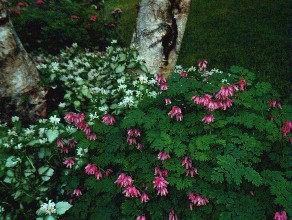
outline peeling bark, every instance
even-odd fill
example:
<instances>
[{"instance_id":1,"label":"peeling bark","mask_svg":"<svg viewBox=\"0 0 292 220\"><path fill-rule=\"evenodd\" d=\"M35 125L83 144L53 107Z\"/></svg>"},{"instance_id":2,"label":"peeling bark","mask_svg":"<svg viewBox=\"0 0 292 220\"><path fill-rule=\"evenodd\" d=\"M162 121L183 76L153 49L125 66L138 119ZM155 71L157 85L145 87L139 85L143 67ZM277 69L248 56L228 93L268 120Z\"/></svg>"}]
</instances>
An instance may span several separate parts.
<instances>
[{"instance_id":1,"label":"peeling bark","mask_svg":"<svg viewBox=\"0 0 292 220\"><path fill-rule=\"evenodd\" d=\"M34 120L39 117L45 115L45 92L42 91L38 84L39 80L39 74L34 64L28 55L15 32L6 10L0 2L0 89L1 113L4 114L17 113L25 117L29 116L29 120Z\"/></svg>"},{"instance_id":2,"label":"peeling bark","mask_svg":"<svg viewBox=\"0 0 292 220\"><path fill-rule=\"evenodd\" d=\"M132 45L138 48L138 51L141 57L146 61L146 65L149 70L166 75L167 74L172 71L176 64L186 26L191 0L141 0L139 7L136 29L133 36Z\"/></svg>"}]
</instances>

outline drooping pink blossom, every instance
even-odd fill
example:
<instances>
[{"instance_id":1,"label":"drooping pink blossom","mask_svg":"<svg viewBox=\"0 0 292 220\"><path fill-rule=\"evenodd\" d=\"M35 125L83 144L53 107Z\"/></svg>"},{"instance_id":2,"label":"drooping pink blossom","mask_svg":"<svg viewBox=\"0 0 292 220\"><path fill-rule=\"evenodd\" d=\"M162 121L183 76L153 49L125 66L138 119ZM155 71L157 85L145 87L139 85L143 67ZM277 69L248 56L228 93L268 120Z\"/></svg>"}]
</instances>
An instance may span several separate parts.
<instances>
[{"instance_id":1,"label":"drooping pink blossom","mask_svg":"<svg viewBox=\"0 0 292 220\"><path fill-rule=\"evenodd\" d=\"M149 201L150 200L147 194L145 193L143 193L140 198L141 203L145 203Z\"/></svg>"},{"instance_id":2,"label":"drooping pink blossom","mask_svg":"<svg viewBox=\"0 0 292 220\"><path fill-rule=\"evenodd\" d=\"M182 121L183 117L184 116L180 113L176 115L176 120L178 121Z\"/></svg>"},{"instance_id":3,"label":"drooping pink blossom","mask_svg":"<svg viewBox=\"0 0 292 220\"><path fill-rule=\"evenodd\" d=\"M274 216L274 219L277 220L288 220L287 213L284 211L280 211L282 212L276 212Z\"/></svg>"},{"instance_id":4,"label":"drooping pink blossom","mask_svg":"<svg viewBox=\"0 0 292 220\"><path fill-rule=\"evenodd\" d=\"M129 136L133 137L137 137L141 136L140 130L136 129L128 129L128 133L127 131L128 135Z\"/></svg>"},{"instance_id":5,"label":"drooping pink blossom","mask_svg":"<svg viewBox=\"0 0 292 220\"><path fill-rule=\"evenodd\" d=\"M198 194L199 195L194 195L194 193L190 193L189 196L190 201L191 199L192 204L196 205L197 206L201 206L205 205L209 202L207 198L200 197L202 196Z\"/></svg>"},{"instance_id":6,"label":"drooping pink blossom","mask_svg":"<svg viewBox=\"0 0 292 220\"><path fill-rule=\"evenodd\" d=\"M82 191L80 189L76 189L73 191L73 195L77 196L78 197L82 195Z\"/></svg>"},{"instance_id":7,"label":"drooping pink blossom","mask_svg":"<svg viewBox=\"0 0 292 220\"><path fill-rule=\"evenodd\" d=\"M241 92L242 91L244 91L244 87L245 87L247 83L245 79L243 79L238 82Z\"/></svg>"},{"instance_id":8,"label":"drooping pink blossom","mask_svg":"<svg viewBox=\"0 0 292 220\"><path fill-rule=\"evenodd\" d=\"M215 98L221 100L223 100L227 98L228 97L229 97L233 96L236 87L233 85L229 86L227 86L221 87L220 91L215 95Z\"/></svg>"},{"instance_id":9,"label":"drooping pink blossom","mask_svg":"<svg viewBox=\"0 0 292 220\"><path fill-rule=\"evenodd\" d=\"M158 157L159 160L163 161L170 158L170 155L164 152L159 152Z\"/></svg>"},{"instance_id":10,"label":"drooping pink blossom","mask_svg":"<svg viewBox=\"0 0 292 220\"><path fill-rule=\"evenodd\" d=\"M254 191L252 190L250 190L250 193L253 197L254 195Z\"/></svg>"},{"instance_id":11,"label":"drooping pink blossom","mask_svg":"<svg viewBox=\"0 0 292 220\"><path fill-rule=\"evenodd\" d=\"M198 67L202 72L206 72L208 61L207 63L206 59L203 59L198 62Z\"/></svg>"},{"instance_id":12,"label":"drooping pink blossom","mask_svg":"<svg viewBox=\"0 0 292 220\"><path fill-rule=\"evenodd\" d=\"M99 169L94 173L96 174L94 174L97 180L103 179L102 178L103 176L101 171Z\"/></svg>"},{"instance_id":13,"label":"drooping pink blossom","mask_svg":"<svg viewBox=\"0 0 292 220\"><path fill-rule=\"evenodd\" d=\"M278 108L281 109L282 109L282 106L280 102L278 102L277 105Z\"/></svg>"},{"instance_id":14,"label":"drooping pink blossom","mask_svg":"<svg viewBox=\"0 0 292 220\"><path fill-rule=\"evenodd\" d=\"M180 74L181 77L186 77L187 76L187 72L185 71L181 71Z\"/></svg>"},{"instance_id":15,"label":"drooping pink blossom","mask_svg":"<svg viewBox=\"0 0 292 220\"><path fill-rule=\"evenodd\" d=\"M203 116L205 117L202 119L202 123L203 122L207 124L211 124L209 123L214 122L214 117L211 113L210 115Z\"/></svg>"},{"instance_id":16,"label":"drooping pink blossom","mask_svg":"<svg viewBox=\"0 0 292 220\"><path fill-rule=\"evenodd\" d=\"M98 169L95 165L91 164L88 164L85 168L85 173L89 175L95 175L95 174L98 170Z\"/></svg>"},{"instance_id":17,"label":"drooping pink blossom","mask_svg":"<svg viewBox=\"0 0 292 220\"><path fill-rule=\"evenodd\" d=\"M141 195L138 189L137 190L135 186L127 186L125 190L123 191L123 195L124 193L126 197L140 197Z\"/></svg>"},{"instance_id":18,"label":"drooping pink blossom","mask_svg":"<svg viewBox=\"0 0 292 220\"><path fill-rule=\"evenodd\" d=\"M272 108L276 106L277 102L278 101L273 100L269 100L271 101L268 101L269 106Z\"/></svg>"},{"instance_id":19,"label":"drooping pink blossom","mask_svg":"<svg viewBox=\"0 0 292 220\"><path fill-rule=\"evenodd\" d=\"M141 151L143 147L143 144L139 143L137 145L137 149Z\"/></svg>"},{"instance_id":20,"label":"drooping pink blossom","mask_svg":"<svg viewBox=\"0 0 292 220\"><path fill-rule=\"evenodd\" d=\"M104 124L111 125L113 125L115 122L115 118L112 116L108 114L104 115L102 119Z\"/></svg>"},{"instance_id":21,"label":"drooping pink blossom","mask_svg":"<svg viewBox=\"0 0 292 220\"><path fill-rule=\"evenodd\" d=\"M63 148L64 147L63 138L59 138L57 141L57 147Z\"/></svg>"},{"instance_id":22,"label":"drooping pink blossom","mask_svg":"<svg viewBox=\"0 0 292 220\"><path fill-rule=\"evenodd\" d=\"M75 15L71 15L71 20L75 20L79 18Z\"/></svg>"},{"instance_id":23,"label":"drooping pink blossom","mask_svg":"<svg viewBox=\"0 0 292 220\"><path fill-rule=\"evenodd\" d=\"M170 98L166 98L165 100L165 104L168 105L172 103L172 102Z\"/></svg>"},{"instance_id":24,"label":"drooping pink blossom","mask_svg":"<svg viewBox=\"0 0 292 220\"><path fill-rule=\"evenodd\" d=\"M18 7L23 7L27 6L27 4L23 2L18 2Z\"/></svg>"},{"instance_id":25,"label":"drooping pink blossom","mask_svg":"<svg viewBox=\"0 0 292 220\"><path fill-rule=\"evenodd\" d=\"M121 173L117 179L114 183L122 187L132 186L133 182L132 178L131 177L126 175L125 173Z\"/></svg>"},{"instance_id":26,"label":"drooping pink blossom","mask_svg":"<svg viewBox=\"0 0 292 220\"><path fill-rule=\"evenodd\" d=\"M172 118L178 114L182 114L181 109L180 108L176 106L172 106L172 108L170 112L167 114Z\"/></svg>"},{"instance_id":27,"label":"drooping pink blossom","mask_svg":"<svg viewBox=\"0 0 292 220\"><path fill-rule=\"evenodd\" d=\"M36 5L40 6L41 5L44 3L43 0L36 0Z\"/></svg>"},{"instance_id":28,"label":"drooping pink blossom","mask_svg":"<svg viewBox=\"0 0 292 220\"><path fill-rule=\"evenodd\" d=\"M62 163L66 165L66 167L71 169L75 163L75 160L77 159L73 158L66 158L68 159L64 159L66 160Z\"/></svg>"},{"instance_id":29,"label":"drooping pink blossom","mask_svg":"<svg viewBox=\"0 0 292 220\"><path fill-rule=\"evenodd\" d=\"M160 89L164 91L168 89L168 85L165 83L164 83L160 85Z\"/></svg>"},{"instance_id":30,"label":"drooping pink blossom","mask_svg":"<svg viewBox=\"0 0 292 220\"><path fill-rule=\"evenodd\" d=\"M178 217L173 208L169 213L169 220L178 220Z\"/></svg>"},{"instance_id":31,"label":"drooping pink blossom","mask_svg":"<svg viewBox=\"0 0 292 220\"><path fill-rule=\"evenodd\" d=\"M198 171L197 168L193 168L195 167L188 169L187 168L186 175L187 176L189 175L193 178L197 173L198 175Z\"/></svg>"},{"instance_id":32,"label":"drooping pink blossom","mask_svg":"<svg viewBox=\"0 0 292 220\"><path fill-rule=\"evenodd\" d=\"M155 180L153 181L154 185L154 188L158 191L158 195L165 196L168 194L167 187L167 186L169 183L161 176L159 177L155 177Z\"/></svg>"},{"instance_id":33,"label":"drooping pink blossom","mask_svg":"<svg viewBox=\"0 0 292 220\"><path fill-rule=\"evenodd\" d=\"M94 22L95 20L96 22L97 16L93 15L90 17L90 21Z\"/></svg>"},{"instance_id":34,"label":"drooping pink blossom","mask_svg":"<svg viewBox=\"0 0 292 220\"><path fill-rule=\"evenodd\" d=\"M143 216L137 216L136 220L146 220L146 219L145 215L141 215Z\"/></svg>"},{"instance_id":35,"label":"drooping pink blossom","mask_svg":"<svg viewBox=\"0 0 292 220\"><path fill-rule=\"evenodd\" d=\"M114 171L111 169L107 169L105 173L106 177L107 177Z\"/></svg>"},{"instance_id":36,"label":"drooping pink blossom","mask_svg":"<svg viewBox=\"0 0 292 220\"><path fill-rule=\"evenodd\" d=\"M186 155L182 161L182 166L183 166L187 169L191 168L192 166L192 160L187 156Z\"/></svg>"},{"instance_id":37,"label":"drooping pink blossom","mask_svg":"<svg viewBox=\"0 0 292 220\"><path fill-rule=\"evenodd\" d=\"M131 145L135 145L137 142L136 138L129 136L127 138L127 142Z\"/></svg>"},{"instance_id":38,"label":"drooping pink blossom","mask_svg":"<svg viewBox=\"0 0 292 220\"><path fill-rule=\"evenodd\" d=\"M74 148L75 147L77 143L74 139L70 139L68 142L68 145L72 148Z\"/></svg>"},{"instance_id":39,"label":"drooping pink blossom","mask_svg":"<svg viewBox=\"0 0 292 220\"><path fill-rule=\"evenodd\" d=\"M168 171L166 170L161 170L160 167L156 166L158 167L155 167L154 171L154 175L161 177L168 177Z\"/></svg>"},{"instance_id":40,"label":"drooping pink blossom","mask_svg":"<svg viewBox=\"0 0 292 220\"><path fill-rule=\"evenodd\" d=\"M289 134L291 133L292 123L292 121L287 121L283 124L282 129L282 136L285 137Z\"/></svg>"},{"instance_id":41,"label":"drooping pink blossom","mask_svg":"<svg viewBox=\"0 0 292 220\"><path fill-rule=\"evenodd\" d=\"M64 147L63 147L60 149L61 153L68 154L69 153L68 148Z\"/></svg>"},{"instance_id":42,"label":"drooping pink blossom","mask_svg":"<svg viewBox=\"0 0 292 220\"><path fill-rule=\"evenodd\" d=\"M97 134L93 133L88 135L87 134L87 139L93 141L97 139Z\"/></svg>"},{"instance_id":43,"label":"drooping pink blossom","mask_svg":"<svg viewBox=\"0 0 292 220\"><path fill-rule=\"evenodd\" d=\"M161 74L157 74L156 77L157 84L159 85L167 82L165 77Z\"/></svg>"}]
</instances>

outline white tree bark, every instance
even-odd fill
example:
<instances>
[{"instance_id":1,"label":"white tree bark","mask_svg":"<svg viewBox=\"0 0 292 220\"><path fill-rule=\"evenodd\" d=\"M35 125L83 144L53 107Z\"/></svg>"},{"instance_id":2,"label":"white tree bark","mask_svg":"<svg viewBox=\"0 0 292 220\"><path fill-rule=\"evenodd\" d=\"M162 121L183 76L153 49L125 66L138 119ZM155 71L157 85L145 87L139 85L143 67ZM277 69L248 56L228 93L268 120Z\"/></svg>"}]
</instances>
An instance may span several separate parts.
<instances>
[{"instance_id":1,"label":"white tree bark","mask_svg":"<svg viewBox=\"0 0 292 220\"><path fill-rule=\"evenodd\" d=\"M138 48L138 51L141 57L146 61L146 65L149 71L163 74L167 74L172 71L176 64L186 26L191 0L141 0L139 7L139 10L135 32L133 36L132 45Z\"/></svg>"},{"instance_id":2,"label":"white tree bark","mask_svg":"<svg viewBox=\"0 0 292 220\"><path fill-rule=\"evenodd\" d=\"M1 106L1 112L3 115L4 111L12 111L27 116L32 120L44 114L45 109L45 102L44 98L45 94L38 86L39 76L37 69L25 50L15 32L12 24L9 20L9 17L3 5L0 4L0 99L1 103L5 103L5 106ZM28 97L25 99L22 97L24 96Z\"/></svg>"}]
</instances>

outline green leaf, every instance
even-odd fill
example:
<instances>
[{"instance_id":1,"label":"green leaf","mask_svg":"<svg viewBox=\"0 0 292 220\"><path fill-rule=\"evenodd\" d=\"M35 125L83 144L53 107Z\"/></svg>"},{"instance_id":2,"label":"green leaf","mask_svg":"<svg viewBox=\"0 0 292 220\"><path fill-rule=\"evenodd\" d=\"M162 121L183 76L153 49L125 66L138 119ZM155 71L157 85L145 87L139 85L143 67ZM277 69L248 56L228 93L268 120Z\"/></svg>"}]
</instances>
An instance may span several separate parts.
<instances>
[{"instance_id":1,"label":"green leaf","mask_svg":"<svg viewBox=\"0 0 292 220\"><path fill-rule=\"evenodd\" d=\"M51 129L47 131L46 134L49 142L51 143L55 140L56 140L59 135L59 131L57 130L53 130Z\"/></svg>"},{"instance_id":2,"label":"green leaf","mask_svg":"<svg viewBox=\"0 0 292 220\"><path fill-rule=\"evenodd\" d=\"M115 70L116 73L120 73L124 72L125 68L125 66L123 65L119 65Z\"/></svg>"},{"instance_id":3,"label":"green leaf","mask_svg":"<svg viewBox=\"0 0 292 220\"><path fill-rule=\"evenodd\" d=\"M73 206L67 202L59 202L57 203L56 204L56 212L58 215L62 215L63 214L67 211Z\"/></svg>"},{"instance_id":4,"label":"green leaf","mask_svg":"<svg viewBox=\"0 0 292 220\"><path fill-rule=\"evenodd\" d=\"M148 70L146 66L144 65L142 65L141 64L140 69L146 73L148 72Z\"/></svg>"}]
</instances>

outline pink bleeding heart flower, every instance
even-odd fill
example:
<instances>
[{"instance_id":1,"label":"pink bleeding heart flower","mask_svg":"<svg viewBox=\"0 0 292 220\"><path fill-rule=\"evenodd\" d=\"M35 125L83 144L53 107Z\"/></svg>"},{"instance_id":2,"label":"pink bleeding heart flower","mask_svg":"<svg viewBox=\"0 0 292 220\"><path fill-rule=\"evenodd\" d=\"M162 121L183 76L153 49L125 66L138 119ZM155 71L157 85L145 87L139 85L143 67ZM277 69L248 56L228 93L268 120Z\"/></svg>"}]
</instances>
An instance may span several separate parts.
<instances>
[{"instance_id":1,"label":"pink bleeding heart flower","mask_svg":"<svg viewBox=\"0 0 292 220\"><path fill-rule=\"evenodd\" d=\"M203 122L207 124L211 124L210 123L214 122L214 117L211 113L210 115L203 116L205 117L202 119L202 123Z\"/></svg>"},{"instance_id":2,"label":"pink bleeding heart flower","mask_svg":"<svg viewBox=\"0 0 292 220\"><path fill-rule=\"evenodd\" d=\"M145 203L149 201L150 200L147 194L145 193L143 193L140 198L141 203Z\"/></svg>"},{"instance_id":3,"label":"pink bleeding heart flower","mask_svg":"<svg viewBox=\"0 0 292 220\"><path fill-rule=\"evenodd\" d=\"M170 155L164 152L159 152L158 157L159 160L163 161L170 158Z\"/></svg>"},{"instance_id":4,"label":"pink bleeding heart flower","mask_svg":"<svg viewBox=\"0 0 292 220\"><path fill-rule=\"evenodd\" d=\"M77 196L78 197L82 195L82 191L80 189L76 189L73 191L73 195Z\"/></svg>"}]
</instances>

